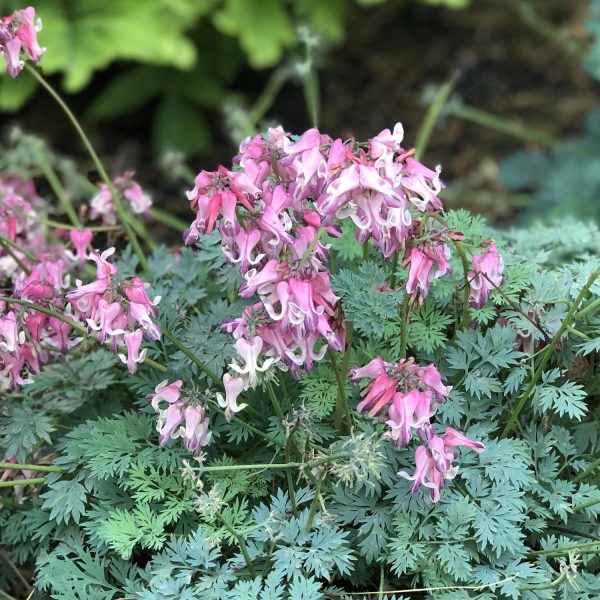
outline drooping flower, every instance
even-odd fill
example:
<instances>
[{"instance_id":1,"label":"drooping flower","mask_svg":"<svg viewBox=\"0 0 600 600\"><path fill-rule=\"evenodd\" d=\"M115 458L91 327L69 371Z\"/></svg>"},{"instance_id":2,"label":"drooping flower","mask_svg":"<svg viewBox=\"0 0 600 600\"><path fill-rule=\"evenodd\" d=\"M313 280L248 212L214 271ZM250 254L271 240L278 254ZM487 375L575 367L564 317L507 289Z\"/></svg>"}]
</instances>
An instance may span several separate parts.
<instances>
[{"instance_id":1,"label":"drooping flower","mask_svg":"<svg viewBox=\"0 0 600 600\"><path fill-rule=\"evenodd\" d=\"M485 305L490 295L494 288L499 286L504 282L501 274L504 268L504 264L502 258L498 252L495 243L491 240L487 240L481 244L481 248L486 251L481 255L477 254L472 255L473 270L468 272L468 277L471 290L469 298L470 304L476 308L480 308Z\"/></svg>"},{"instance_id":2,"label":"drooping flower","mask_svg":"<svg viewBox=\"0 0 600 600\"><path fill-rule=\"evenodd\" d=\"M468 447L479 453L485 450L485 446L481 443L468 438L451 427L447 427L444 434L440 436L434 435L427 441L427 445L419 445L415 452L415 471L413 476L402 470L397 474L414 482L411 488L412 493L416 493L421 485L430 488L432 501L437 502L440 497L440 491L444 486L446 481L455 478L458 469L453 463L457 456L457 452L453 449L459 446Z\"/></svg>"},{"instance_id":3,"label":"drooping flower","mask_svg":"<svg viewBox=\"0 0 600 600\"><path fill-rule=\"evenodd\" d=\"M36 63L40 61L45 49L40 47L37 40L37 34L42 27L40 18L35 21L35 10L31 7L16 11L10 16L0 19L0 53L6 61L8 73L14 78L21 72L25 64L20 56L22 51L26 53L30 60Z\"/></svg>"}]
</instances>

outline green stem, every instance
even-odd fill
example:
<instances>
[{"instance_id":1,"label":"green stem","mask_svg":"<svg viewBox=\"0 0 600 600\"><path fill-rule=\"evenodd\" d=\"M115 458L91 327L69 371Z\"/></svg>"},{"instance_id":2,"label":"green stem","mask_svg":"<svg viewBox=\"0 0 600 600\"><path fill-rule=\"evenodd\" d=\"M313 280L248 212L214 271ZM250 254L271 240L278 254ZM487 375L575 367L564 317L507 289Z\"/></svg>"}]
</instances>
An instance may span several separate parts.
<instances>
[{"instance_id":1,"label":"green stem","mask_svg":"<svg viewBox=\"0 0 600 600\"><path fill-rule=\"evenodd\" d=\"M47 181L73 226L78 229L82 227L81 222L72 204L71 200L60 179L53 168L51 164L41 149L35 144L30 144L30 149Z\"/></svg>"},{"instance_id":2,"label":"green stem","mask_svg":"<svg viewBox=\"0 0 600 600\"><path fill-rule=\"evenodd\" d=\"M210 378L215 384L221 388L223 388L223 384L220 378L199 359L195 356L193 352L190 350L181 342L168 330L164 330L163 333L167 339L168 339Z\"/></svg>"},{"instance_id":3,"label":"green stem","mask_svg":"<svg viewBox=\"0 0 600 600\"><path fill-rule=\"evenodd\" d=\"M346 396L345 384L343 379L342 374L338 368L335 353L329 348L327 348L327 355L331 364L336 380L338 388L338 393L336 398L336 402L334 416L334 423L336 430L340 433L342 433L342 418L345 417L347 422L348 428L351 429L352 425L352 421ZM348 346L345 353L350 353L350 347ZM346 356L345 354L343 361L346 357Z\"/></svg>"},{"instance_id":4,"label":"green stem","mask_svg":"<svg viewBox=\"0 0 600 600\"><path fill-rule=\"evenodd\" d=\"M600 503L600 498L598 498L587 502L573 507L573 512L579 512L588 508L592 506L596 505Z\"/></svg>"},{"instance_id":5,"label":"green stem","mask_svg":"<svg viewBox=\"0 0 600 600\"><path fill-rule=\"evenodd\" d=\"M458 240L451 240L460 258L463 271L463 300L462 317L460 322L458 325L458 330L462 330L469 324L469 307L470 285L468 274L470 269L469 262L466 252L462 243ZM451 230L446 220L436 213L430 213L429 216L436 220L444 227L449 230Z\"/></svg>"},{"instance_id":6,"label":"green stem","mask_svg":"<svg viewBox=\"0 0 600 600\"><path fill-rule=\"evenodd\" d=\"M238 542L241 551L247 566L253 578L256 576L256 572L248 551L245 541L244 536L238 533L229 521L221 514L219 515L225 527Z\"/></svg>"},{"instance_id":7,"label":"green stem","mask_svg":"<svg viewBox=\"0 0 600 600\"><path fill-rule=\"evenodd\" d=\"M333 462L341 459L350 457L351 453L337 453L305 462L267 463L235 465L201 466L192 468L192 470L203 472L221 472L230 471L253 470L286 469L312 469L326 463Z\"/></svg>"},{"instance_id":8,"label":"green stem","mask_svg":"<svg viewBox=\"0 0 600 600\"><path fill-rule=\"evenodd\" d=\"M158 208L151 207L150 214L154 220L163 224L171 228L176 231L183 232L189 227L189 224L177 217L169 213Z\"/></svg>"},{"instance_id":9,"label":"green stem","mask_svg":"<svg viewBox=\"0 0 600 600\"><path fill-rule=\"evenodd\" d=\"M277 398L273 387L270 381L265 381L265 387L266 387L272 404L276 414L282 423L285 418L281 408L281 406Z\"/></svg>"},{"instance_id":10,"label":"green stem","mask_svg":"<svg viewBox=\"0 0 600 600\"><path fill-rule=\"evenodd\" d=\"M586 296L593 283L600 275L600 268L591 274L582 290L572 304L560 327L554 336L546 351L542 356L540 363L533 375L529 384L516 406L511 412L506 424L500 435L500 438L505 438L511 430L518 417L528 400L534 390L562 336L565 332L573 319L578 307Z\"/></svg>"},{"instance_id":11,"label":"green stem","mask_svg":"<svg viewBox=\"0 0 600 600\"><path fill-rule=\"evenodd\" d=\"M585 316L588 316L591 311L592 313L595 309L600 308L600 297L589 304L581 310L574 315L573 321L578 320Z\"/></svg>"},{"instance_id":12,"label":"green stem","mask_svg":"<svg viewBox=\"0 0 600 600\"><path fill-rule=\"evenodd\" d=\"M593 542L585 542L553 548L543 549L545 550L532 551L526 554L526 558L530 558L538 556L545 556L557 554L559 555L575 551L579 549L586 548L590 548L594 546L600 546L600 542L595 541Z\"/></svg>"},{"instance_id":13,"label":"green stem","mask_svg":"<svg viewBox=\"0 0 600 600\"><path fill-rule=\"evenodd\" d=\"M289 69L281 68L274 71L266 85L250 111L248 116L249 130L249 135L255 134L258 123L264 116L268 112L289 76Z\"/></svg>"},{"instance_id":14,"label":"green stem","mask_svg":"<svg viewBox=\"0 0 600 600\"><path fill-rule=\"evenodd\" d=\"M62 468L55 466L44 465L26 464L19 464L4 462L0 462L0 469L25 470L29 470L37 472L63 472Z\"/></svg>"},{"instance_id":15,"label":"green stem","mask_svg":"<svg viewBox=\"0 0 600 600\"><path fill-rule=\"evenodd\" d=\"M325 228L321 227L317 230L316 234L311 241L302 256L299 262L298 269L301 267L308 258L314 249L315 246L325 232Z\"/></svg>"},{"instance_id":16,"label":"green stem","mask_svg":"<svg viewBox=\"0 0 600 600\"><path fill-rule=\"evenodd\" d=\"M581 481L594 471L595 471L598 466L600 466L600 457L598 459L591 463L585 470L580 473L574 478L572 480L573 483L577 483Z\"/></svg>"},{"instance_id":17,"label":"green stem","mask_svg":"<svg viewBox=\"0 0 600 600\"><path fill-rule=\"evenodd\" d=\"M28 250L22 247L8 238L0 234L0 240L10 247L18 251L31 261L36 263L38 260L35 255Z\"/></svg>"},{"instance_id":18,"label":"green stem","mask_svg":"<svg viewBox=\"0 0 600 600\"><path fill-rule=\"evenodd\" d=\"M567 574L566 570L560 574L558 578L551 582L547 584L536 584L520 586L518 587L518 591L525 591L542 590L551 589L556 587L565 580Z\"/></svg>"},{"instance_id":19,"label":"green stem","mask_svg":"<svg viewBox=\"0 0 600 600\"><path fill-rule=\"evenodd\" d=\"M560 140L554 136L508 120L488 112L472 107L460 104L449 104L447 107L447 112L454 116L523 140L535 143L552 148L560 144Z\"/></svg>"},{"instance_id":20,"label":"green stem","mask_svg":"<svg viewBox=\"0 0 600 600\"><path fill-rule=\"evenodd\" d=\"M307 522L306 529L307 533L311 531L314 519L316 515L317 508L320 496L320 491L322 483L321 479L317 479L316 485L315 496L311 504L310 510Z\"/></svg>"},{"instance_id":21,"label":"green stem","mask_svg":"<svg viewBox=\"0 0 600 600\"><path fill-rule=\"evenodd\" d=\"M77 230L79 231L84 228L90 231L94 232L98 232L121 231L122 227L118 225L112 226L83 226L71 225L63 223L49 219L40 219L36 221L50 227L63 229L66 230Z\"/></svg>"},{"instance_id":22,"label":"green stem","mask_svg":"<svg viewBox=\"0 0 600 600\"><path fill-rule=\"evenodd\" d=\"M404 294L404 301L400 310L401 316L401 326L400 353L400 358L405 360L407 349L408 327L407 322L409 310L409 305L410 297L407 291Z\"/></svg>"},{"instance_id":23,"label":"green stem","mask_svg":"<svg viewBox=\"0 0 600 600\"><path fill-rule=\"evenodd\" d=\"M4 481L0 481L0 488L20 486L35 485L42 484L45 482L45 478L29 478L31 479L16 480Z\"/></svg>"},{"instance_id":24,"label":"green stem","mask_svg":"<svg viewBox=\"0 0 600 600\"><path fill-rule=\"evenodd\" d=\"M399 252L395 252L391 262L391 266L390 289L394 290L397 282L397 278L396 273L398 268Z\"/></svg>"},{"instance_id":25,"label":"green stem","mask_svg":"<svg viewBox=\"0 0 600 600\"><path fill-rule=\"evenodd\" d=\"M457 75L455 72L445 83L440 86L428 108L428 109L419 129L415 145L415 158L420 161L427 147L434 128L442 112L442 110L454 88L457 79Z\"/></svg>"},{"instance_id":26,"label":"green stem","mask_svg":"<svg viewBox=\"0 0 600 600\"><path fill-rule=\"evenodd\" d=\"M19 267L26 275L30 275L31 271L29 267L12 251L9 245L4 242L4 240L0 239L0 246L4 251L7 254L14 260Z\"/></svg>"},{"instance_id":27,"label":"green stem","mask_svg":"<svg viewBox=\"0 0 600 600\"><path fill-rule=\"evenodd\" d=\"M110 190L115 205L115 209L124 228L131 244L140 262L142 269L147 272L148 267L145 255L134 232L125 216L125 212L122 205L120 197L90 141L74 114L59 95L37 70L33 68L30 64L26 63L25 67L32 76L40 83L59 105L71 122L82 141L87 151L92 159L99 174Z\"/></svg>"}]
</instances>

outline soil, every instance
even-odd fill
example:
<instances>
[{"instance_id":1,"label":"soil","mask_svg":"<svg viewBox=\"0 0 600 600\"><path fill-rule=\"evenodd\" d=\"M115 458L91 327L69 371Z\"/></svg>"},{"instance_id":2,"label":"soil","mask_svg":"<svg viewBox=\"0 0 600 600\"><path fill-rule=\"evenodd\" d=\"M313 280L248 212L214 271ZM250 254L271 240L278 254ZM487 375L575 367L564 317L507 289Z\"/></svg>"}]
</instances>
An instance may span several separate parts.
<instances>
[{"instance_id":1,"label":"soil","mask_svg":"<svg viewBox=\"0 0 600 600\"><path fill-rule=\"evenodd\" d=\"M454 10L413 1L388 0L385 4L367 7L355 6L348 17L347 42L324 52L319 76L322 102L321 129L333 135L354 135L363 139L400 121L404 124L408 145L414 141L427 106L423 99L427 87L441 85L454 71L460 74L455 93L465 104L561 137L580 132L586 114L599 104L600 84L582 70L580 57L569 52L556 38L545 37L523 22L511 1L473 0L467 10ZM466 190L455 203L488 211L491 217L512 218L513 208L494 195L500 192L495 165L504 156L527 145L522 141L454 117L445 117L438 123L427 150L427 164L442 164L446 181L462 181L461 189ZM190 214L180 184L167 181L150 149L148 124L153 116L150 109L121 120L85 124L101 153L108 158L114 173L129 167L137 170L139 180L154 192L155 202L187 219ZM60 151L76 155L82 152L77 140L56 108L40 93L17 119L29 131L42 133ZM587 4L583 0L534 2L541 15L555 26L565 30L578 41L585 41L584 19ZM285 87L269 113L270 119L282 122L288 130L300 132L310 125L300 88L292 82ZM222 115L214 113L211 120L216 142L209 155L192 157L189 162L194 171L228 163L233 152L222 125ZM251 98L258 96L269 74L246 70L240 75L233 88ZM82 112L111 74L103 73L96 78L93 85L70 100L76 112ZM481 206L481 197L488 198Z\"/></svg>"}]
</instances>

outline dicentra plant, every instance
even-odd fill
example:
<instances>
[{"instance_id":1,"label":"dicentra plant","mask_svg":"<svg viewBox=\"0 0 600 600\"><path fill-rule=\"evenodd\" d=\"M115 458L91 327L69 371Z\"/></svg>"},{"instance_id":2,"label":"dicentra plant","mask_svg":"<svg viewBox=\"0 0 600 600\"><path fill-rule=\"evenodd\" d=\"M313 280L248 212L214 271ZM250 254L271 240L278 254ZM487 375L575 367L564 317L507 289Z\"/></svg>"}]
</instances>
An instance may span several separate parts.
<instances>
[{"instance_id":1,"label":"dicentra plant","mask_svg":"<svg viewBox=\"0 0 600 600\"><path fill-rule=\"evenodd\" d=\"M19 132L13 147L5 149L0 184L0 412L1 477L0 584L4 597L286 600L373 598L597 598L600 593L598 410L600 331L600 236L597 227L570 222L499 233L465 211L444 211L440 169L423 166L399 124L366 141L334 139L313 128L296 137L277 127L243 141L231 166L198 173L188 197L195 217L184 233L185 247L170 250L151 239L147 217L178 228L180 221L156 209L130 172L111 179L74 116L34 67L21 60L22 48L35 63L42 57L31 7L0 21L0 49L14 77L25 67L61 104L94 161L102 181L97 186L37 140ZM37 195L34 179L44 176L57 201Z\"/></svg>"}]
</instances>

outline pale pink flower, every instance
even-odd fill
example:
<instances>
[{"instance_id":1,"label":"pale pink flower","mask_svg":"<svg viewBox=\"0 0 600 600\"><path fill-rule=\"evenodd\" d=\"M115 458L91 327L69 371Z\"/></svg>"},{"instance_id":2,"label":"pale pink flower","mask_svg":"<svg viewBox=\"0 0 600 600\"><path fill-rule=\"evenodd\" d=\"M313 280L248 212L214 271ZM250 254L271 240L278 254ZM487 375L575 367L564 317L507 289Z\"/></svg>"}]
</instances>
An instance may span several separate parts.
<instances>
[{"instance_id":1,"label":"pale pink flower","mask_svg":"<svg viewBox=\"0 0 600 600\"><path fill-rule=\"evenodd\" d=\"M223 377L223 382L225 389L225 397L224 399L221 393L217 393L217 399L219 406L225 409L225 416L228 421L230 421L236 413L242 410L248 405L246 404L238 404L237 399L241 393L249 387L247 378L243 376L241 377L233 377L227 373Z\"/></svg>"},{"instance_id":2,"label":"pale pink flower","mask_svg":"<svg viewBox=\"0 0 600 600\"><path fill-rule=\"evenodd\" d=\"M171 404L179 400L181 389L183 383L180 379L170 384L169 385L168 380L164 380L156 386L154 394L149 394L147 398L151 400L152 407L156 410L158 410L160 401L164 401Z\"/></svg>"},{"instance_id":3,"label":"pale pink flower","mask_svg":"<svg viewBox=\"0 0 600 600\"><path fill-rule=\"evenodd\" d=\"M474 254L472 257L473 270L468 272L468 276L471 290L469 298L469 302L473 307L478 308L484 306L494 288L499 286L504 282L501 274L504 268L503 260L498 252L494 242L489 239L481 244L481 247L486 250L483 255Z\"/></svg>"},{"instance_id":4,"label":"pale pink flower","mask_svg":"<svg viewBox=\"0 0 600 600\"><path fill-rule=\"evenodd\" d=\"M143 349L140 353L139 349L143 338L143 329L136 329L134 332L128 331L124 333L124 340L127 350L127 358L122 354L118 355L121 361L128 366L129 373L134 374L137 370L138 363L143 363L148 349Z\"/></svg>"},{"instance_id":5,"label":"pale pink flower","mask_svg":"<svg viewBox=\"0 0 600 600\"><path fill-rule=\"evenodd\" d=\"M238 339L235 345L237 353L244 363L241 367L233 360L228 366L240 375L244 375L248 377L248 386L253 387L258 383L258 372L264 372L275 362L275 358L266 358L260 366L258 362L264 342L260 336L256 336L249 340L242 338Z\"/></svg>"}]
</instances>

